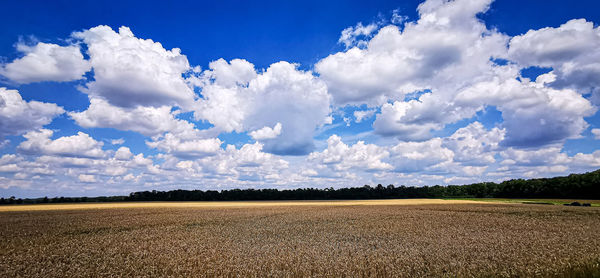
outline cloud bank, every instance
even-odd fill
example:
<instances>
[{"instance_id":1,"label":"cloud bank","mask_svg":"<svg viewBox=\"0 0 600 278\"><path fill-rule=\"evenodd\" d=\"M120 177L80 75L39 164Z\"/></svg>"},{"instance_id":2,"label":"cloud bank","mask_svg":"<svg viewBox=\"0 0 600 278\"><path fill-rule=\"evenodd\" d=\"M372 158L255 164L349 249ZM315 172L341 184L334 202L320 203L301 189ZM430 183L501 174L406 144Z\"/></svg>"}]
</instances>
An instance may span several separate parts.
<instances>
[{"instance_id":1,"label":"cloud bank","mask_svg":"<svg viewBox=\"0 0 600 278\"><path fill-rule=\"evenodd\" d=\"M395 11L389 22L358 23L340 31L339 43L343 50L331 54L308 66L281 60L260 69L246 59L214 59L204 68L191 64L179 48L167 49L159 42L136 36L128 26L115 29L103 25L84 30L75 30L64 45L41 42L32 45L16 44L21 56L0 65L3 86L0 90L0 189L22 188L39 192L85 192L90 188L107 193L151 189L196 188L350 186L381 183L421 185L459 183L527 177L540 177L592 170L600 166L600 151L565 152L568 140L600 139L600 129L593 124L600 98L600 30L585 19L572 19L557 27L545 27L512 37L496 29L491 29L478 17L489 10L492 0L428 0L417 6L418 18L412 22ZM20 85L38 82L62 82L74 86L90 100L88 106L66 110L58 97L56 103L42 102L19 92ZM523 70L534 67L549 71L532 79L522 76ZM496 111L494 121L485 118Z\"/></svg>"}]
</instances>

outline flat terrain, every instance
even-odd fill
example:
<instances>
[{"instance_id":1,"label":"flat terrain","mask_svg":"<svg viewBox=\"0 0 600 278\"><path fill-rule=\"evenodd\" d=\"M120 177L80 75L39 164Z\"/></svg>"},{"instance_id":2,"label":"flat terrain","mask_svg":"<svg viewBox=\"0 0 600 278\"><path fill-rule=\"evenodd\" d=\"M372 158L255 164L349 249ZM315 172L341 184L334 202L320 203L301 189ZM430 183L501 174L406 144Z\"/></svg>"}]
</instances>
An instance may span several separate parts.
<instances>
[{"instance_id":1,"label":"flat terrain","mask_svg":"<svg viewBox=\"0 0 600 278\"><path fill-rule=\"evenodd\" d=\"M214 208L259 207L290 206L338 206L361 205L415 205L438 204L473 204L482 202L475 200L468 200L420 199L382 199L378 200L322 200L300 201L216 201L212 202L208 201L198 202L127 202L91 203L59 204L10 205L0 206L0 212L7 211L25 211L50 210L98 209L119 208Z\"/></svg>"},{"instance_id":2,"label":"flat terrain","mask_svg":"<svg viewBox=\"0 0 600 278\"><path fill-rule=\"evenodd\" d=\"M592 206L600 206L600 200L576 199L519 199L511 198L513 199L503 198L458 198L454 199L444 199L449 200L455 201L460 200L469 200L483 202L506 203L511 203L534 204L541 204L556 205L560 205L569 204L575 201L579 202L581 204L588 203Z\"/></svg>"},{"instance_id":3,"label":"flat terrain","mask_svg":"<svg viewBox=\"0 0 600 278\"><path fill-rule=\"evenodd\" d=\"M502 276L561 276L582 277L600 273L600 207L569 207L554 205L483 203L472 201L412 200L386 200L382 201L300 202L252 202L128 203L16 206L0 206L0 277L69 277L191 276L286 277L311 276L322 277L341 277Z\"/></svg>"}]
</instances>

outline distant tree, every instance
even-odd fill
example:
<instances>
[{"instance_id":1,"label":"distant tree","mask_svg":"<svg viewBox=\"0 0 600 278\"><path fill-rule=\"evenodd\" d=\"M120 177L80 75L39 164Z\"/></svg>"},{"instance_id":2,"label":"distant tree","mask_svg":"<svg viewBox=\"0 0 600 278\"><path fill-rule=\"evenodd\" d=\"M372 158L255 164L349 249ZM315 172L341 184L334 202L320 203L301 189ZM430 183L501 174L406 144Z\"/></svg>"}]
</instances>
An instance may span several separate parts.
<instances>
[{"instance_id":1,"label":"distant tree","mask_svg":"<svg viewBox=\"0 0 600 278\"><path fill-rule=\"evenodd\" d=\"M403 185L395 187L392 183L384 187L381 183L374 187L367 185L360 187L342 188L336 189L332 187L321 189L315 188L279 189L236 189L216 191L212 190L203 191L199 190L144 191L131 193L127 196L107 196L74 198L70 197L61 197L29 199L18 199L14 196L0 199L0 204L33 203L95 202L134 201L222 201L245 200L276 200L341 199L375 199L398 198L430 198L453 197L470 197L485 198L489 197L510 198L549 198L600 199L600 170L582 174L574 174L564 177L525 180L521 179L508 180L500 183L486 182L461 185L410 187Z\"/></svg>"}]
</instances>

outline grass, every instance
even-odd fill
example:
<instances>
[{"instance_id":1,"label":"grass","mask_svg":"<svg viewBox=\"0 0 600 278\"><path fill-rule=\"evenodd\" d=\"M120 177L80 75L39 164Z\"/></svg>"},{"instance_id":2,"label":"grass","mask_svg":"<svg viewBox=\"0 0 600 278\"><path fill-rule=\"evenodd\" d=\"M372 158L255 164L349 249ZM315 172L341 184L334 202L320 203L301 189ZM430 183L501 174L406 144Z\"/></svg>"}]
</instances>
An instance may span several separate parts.
<instances>
[{"instance_id":1,"label":"grass","mask_svg":"<svg viewBox=\"0 0 600 278\"><path fill-rule=\"evenodd\" d=\"M524 199L502 198L448 198L444 200L467 200L484 202L505 203L511 203L534 204L561 205L568 204L576 201L580 203L590 203L591 206L600 207L600 200L580 199Z\"/></svg>"},{"instance_id":2,"label":"grass","mask_svg":"<svg viewBox=\"0 0 600 278\"><path fill-rule=\"evenodd\" d=\"M370 200L366 201L314 202L231 202L108 204L95 209L74 207L55 209L8 211L0 212L0 277L92 276L213 277L418 277L425 276L472 277L490 276L593 277L599 273L600 239L596 234L600 227L600 208L593 207L539 206L505 203L483 203L466 200L431 203L416 201Z\"/></svg>"}]
</instances>

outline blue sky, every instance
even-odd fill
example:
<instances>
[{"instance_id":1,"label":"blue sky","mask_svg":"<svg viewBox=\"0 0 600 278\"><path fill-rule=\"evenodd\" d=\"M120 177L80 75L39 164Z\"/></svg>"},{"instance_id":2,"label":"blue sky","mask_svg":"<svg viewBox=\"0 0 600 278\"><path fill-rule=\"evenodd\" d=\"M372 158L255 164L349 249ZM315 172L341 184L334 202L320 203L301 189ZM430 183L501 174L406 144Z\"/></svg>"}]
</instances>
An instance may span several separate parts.
<instances>
[{"instance_id":1,"label":"blue sky","mask_svg":"<svg viewBox=\"0 0 600 278\"><path fill-rule=\"evenodd\" d=\"M261 1L176 2L167 6L162 2L28 1L3 3L5 13L0 35L0 196L68 196L124 194L139 190L254 188L337 187L384 183L416 185L455 184L516 178L545 177L594 170L600 167L600 121L596 112L600 99L600 35L596 2L458 0L454 1Z\"/></svg>"}]
</instances>

